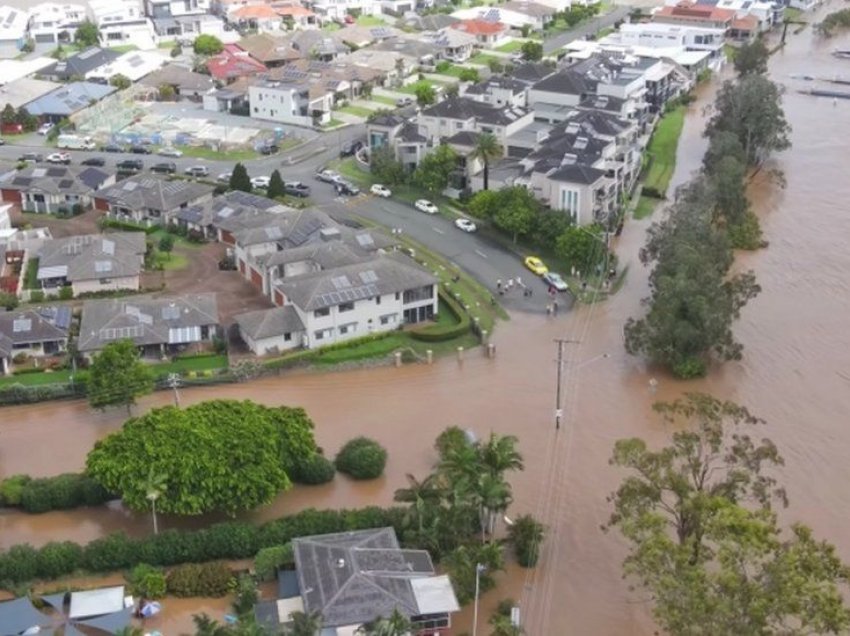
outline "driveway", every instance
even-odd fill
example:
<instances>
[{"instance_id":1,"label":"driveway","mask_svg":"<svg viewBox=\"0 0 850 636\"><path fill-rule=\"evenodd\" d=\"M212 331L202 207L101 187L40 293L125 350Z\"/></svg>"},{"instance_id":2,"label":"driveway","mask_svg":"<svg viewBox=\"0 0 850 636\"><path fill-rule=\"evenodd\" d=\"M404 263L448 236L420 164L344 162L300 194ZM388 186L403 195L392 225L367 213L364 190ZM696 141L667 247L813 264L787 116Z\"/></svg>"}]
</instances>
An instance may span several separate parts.
<instances>
[{"instance_id":1,"label":"driveway","mask_svg":"<svg viewBox=\"0 0 850 636\"><path fill-rule=\"evenodd\" d=\"M631 7L625 6L617 6L609 13L601 16L597 16L590 20L572 29L560 33L544 40L543 44L544 54L550 54L555 52L574 40L583 39L588 35L595 34L600 30L612 26L617 21L625 19L631 11Z\"/></svg>"}]
</instances>

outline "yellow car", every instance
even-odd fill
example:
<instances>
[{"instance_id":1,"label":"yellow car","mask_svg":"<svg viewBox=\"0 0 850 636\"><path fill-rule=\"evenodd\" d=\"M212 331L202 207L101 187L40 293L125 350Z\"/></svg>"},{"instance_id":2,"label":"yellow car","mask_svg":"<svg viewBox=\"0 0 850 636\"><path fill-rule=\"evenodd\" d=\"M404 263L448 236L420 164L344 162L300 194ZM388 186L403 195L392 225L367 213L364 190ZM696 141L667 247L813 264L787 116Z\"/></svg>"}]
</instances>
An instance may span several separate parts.
<instances>
[{"instance_id":1,"label":"yellow car","mask_svg":"<svg viewBox=\"0 0 850 636\"><path fill-rule=\"evenodd\" d=\"M529 269L534 273L540 276L544 275L549 271L548 268L540 258L535 256L527 256L524 261L525 266Z\"/></svg>"}]
</instances>

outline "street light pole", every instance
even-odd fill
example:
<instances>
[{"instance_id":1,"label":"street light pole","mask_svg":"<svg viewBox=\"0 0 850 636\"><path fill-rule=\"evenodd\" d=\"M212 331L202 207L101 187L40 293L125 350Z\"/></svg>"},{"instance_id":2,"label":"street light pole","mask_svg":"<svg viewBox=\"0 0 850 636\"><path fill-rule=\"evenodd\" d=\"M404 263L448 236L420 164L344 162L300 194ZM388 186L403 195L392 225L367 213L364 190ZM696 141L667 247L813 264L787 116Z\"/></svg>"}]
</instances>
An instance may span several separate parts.
<instances>
[{"instance_id":1,"label":"street light pole","mask_svg":"<svg viewBox=\"0 0 850 636\"><path fill-rule=\"evenodd\" d=\"M480 574L487 570L485 565L476 562L475 594L474 605L473 628L472 636L477 636L478 615L480 586Z\"/></svg>"}]
</instances>

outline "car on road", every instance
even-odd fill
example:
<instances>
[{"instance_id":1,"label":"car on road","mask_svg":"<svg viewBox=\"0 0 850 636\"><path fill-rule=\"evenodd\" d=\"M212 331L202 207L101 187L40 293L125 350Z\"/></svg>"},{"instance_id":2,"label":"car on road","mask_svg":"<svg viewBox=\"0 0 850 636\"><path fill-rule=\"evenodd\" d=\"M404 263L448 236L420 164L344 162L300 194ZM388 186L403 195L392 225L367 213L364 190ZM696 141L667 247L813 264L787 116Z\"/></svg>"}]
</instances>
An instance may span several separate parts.
<instances>
[{"instance_id":1,"label":"car on road","mask_svg":"<svg viewBox=\"0 0 850 636\"><path fill-rule=\"evenodd\" d=\"M151 172L154 172L166 174L173 174L177 172L177 167L175 163L171 162L163 162L161 163L157 163L150 167Z\"/></svg>"},{"instance_id":2,"label":"car on road","mask_svg":"<svg viewBox=\"0 0 850 636\"><path fill-rule=\"evenodd\" d=\"M354 155L365 146L362 141L351 141L353 142L348 142L342 145L339 155L341 159L342 158Z\"/></svg>"},{"instance_id":3,"label":"car on road","mask_svg":"<svg viewBox=\"0 0 850 636\"><path fill-rule=\"evenodd\" d=\"M279 152L279 146L273 143L267 143L269 144L264 144L259 147L259 152L264 155L271 155L275 154Z\"/></svg>"},{"instance_id":4,"label":"car on road","mask_svg":"<svg viewBox=\"0 0 850 636\"><path fill-rule=\"evenodd\" d=\"M439 208L435 204L428 200L424 199L420 199L415 202L414 207L419 210L428 214L439 214Z\"/></svg>"},{"instance_id":5,"label":"car on road","mask_svg":"<svg viewBox=\"0 0 850 636\"><path fill-rule=\"evenodd\" d=\"M117 144L111 143L113 144L107 144L100 148L102 152L116 153L124 152L124 148Z\"/></svg>"},{"instance_id":6,"label":"car on road","mask_svg":"<svg viewBox=\"0 0 850 636\"><path fill-rule=\"evenodd\" d=\"M558 273L549 271L542 276L543 281L551 288L553 288L557 291L561 292L565 292L569 290L568 285Z\"/></svg>"},{"instance_id":7,"label":"car on road","mask_svg":"<svg viewBox=\"0 0 850 636\"><path fill-rule=\"evenodd\" d=\"M183 152L175 148L171 147L163 147L158 150L157 154L166 157L179 158L183 156Z\"/></svg>"},{"instance_id":8,"label":"car on road","mask_svg":"<svg viewBox=\"0 0 850 636\"><path fill-rule=\"evenodd\" d=\"M231 178L232 173L227 172L229 173L222 173L217 176L217 181L223 183L229 183Z\"/></svg>"},{"instance_id":9,"label":"car on road","mask_svg":"<svg viewBox=\"0 0 850 636\"><path fill-rule=\"evenodd\" d=\"M456 227L463 231L468 233L472 233L476 231L477 227L475 223L468 219L464 218L457 218L454 223Z\"/></svg>"},{"instance_id":10,"label":"car on road","mask_svg":"<svg viewBox=\"0 0 850 636\"><path fill-rule=\"evenodd\" d=\"M284 190L286 194L293 196L302 198L309 197L311 192L310 187L300 182L286 182L284 185Z\"/></svg>"},{"instance_id":11,"label":"car on road","mask_svg":"<svg viewBox=\"0 0 850 636\"><path fill-rule=\"evenodd\" d=\"M67 165L71 163L71 157L69 153L53 153L49 154L46 158L46 162L56 164L63 164Z\"/></svg>"},{"instance_id":12,"label":"car on road","mask_svg":"<svg viewBox=\"0 0 850 636\"><path fill-rule=\"evenodd\" d=\"M105 166L106 160L100 157L91 157L81 161L81 165L88 166L102 167Z\"/></svg>"},{"instance_id":13,"label":"car on road","mask_svg":"<svg viewBox=\"0 0 850 636\"><path fill-rule=\"evenodd\" d=\"M139 145L134 145L129 148L129 152L133 154L151 154L151 150L145 146Z\"/></svg>"},{"instance_id":14,"label":"car on road","mask_svg":"<svg viewBox=\"0 0 850 636\"><path fill-rule=\"evenodd\" d=\"M190 166L184 170L184 174L189 176L198 178L203 177L207 177L209 174L209 169L205 166Z\"/></svg>"},{"instance_id":15,"label":"car on road","mask_svg":"<svg viewBox=\"0 0 850 636\"><path fill-rule=\"evenodd\" d=\"M370 187L370 192L374 195L386 198L389 198L392 194L391 190L385 186L381 184L375 184Z\"/></svg>"},{"instance_id":16,"label":"car on road","mask_svg":"<svg viewBox=\"0 0 850 636\"><path fill-rule=\"evenodd\" d=\"M527 268L537 275L542 276L548 272L548 268L545 264L539 257L533 256L529 256L524 259L524 263Z\"/></svg>"},{"instance_id":17,"label":"car on road","mask_svg":"<svg viewBox=\"0 0 850 636\"><path fill-rule=\"evenodd\" d=\"M47 122L45 122L36 130L39 135L45 136L54 128L54 124Z\"/></svg>"},{"instance_id":18,"label":"car on road","mask_svg":"<svg viewBox=\"0 0 850 636\"><path fill-rule=\"evenodd\" d=\"M343 179L339 179L335 184L335 189L338 195L343 195L356 196L360 194L360 189L349 181Z\"/></svg>"},{"instance_id":19,"label":"car on road","mask_svg":"<svg viewBox=\"0 0 850 636\"><path fill-rule=\"evenodd\" d=\"M329 183L334 183L338 182L341 178L340 174L332 170L322 170L317 172L315 176L316 179L322 182Z\"/></svg>"},{"instance_id":20,"label":"car on road","mask_svg":"<svg viewBox=\"0 0 850 636\"><path fill-rule=\"evenodd\" d=\"M126 172L137 172L143 170L144 166L143 162L138 159L126 159L118 162L116 165L117 171Z\"/></svg>"},{"instance_id":21,"label":"car on road","mask_svg":"<svg viewBox=\"0 0 850 636\"><path fill-rule=\"evenodd\" d=\"M250 179L252 187L265 189L268 188L270 181L270 176L259 176L257 177L253 177Z\"/></svg>"},{"instance_id":22,"label":"car on road","mask_svg":"<svg viewBox=\"0 0 850 636\"><path fill-rule=\"evenodd\" d=\"M44 160L43 155L37 153L29 152L25 153L18 158L18 161L23 162L40 162Z\"/></svg>"},{"instance_id":23,"label":"car on road","mask_svg":"<svg viewBox=\"0 0 850 636\"><path fill-rule=\"evenodd\" d=\"M6 144L5 140L1 139L0 140L0 146L4 145Z\"/></svg>"},{"instance_id":24,"label":"car on road","mask_svg":"<svg viewBox=\"0 0 850 636\"><path fill-rule=\"evenodd\" d=\"M401 97L396 100L396 106L400 108L407 106L412 105L414 102L412 97Z\"/></svg>"}]
</instances>

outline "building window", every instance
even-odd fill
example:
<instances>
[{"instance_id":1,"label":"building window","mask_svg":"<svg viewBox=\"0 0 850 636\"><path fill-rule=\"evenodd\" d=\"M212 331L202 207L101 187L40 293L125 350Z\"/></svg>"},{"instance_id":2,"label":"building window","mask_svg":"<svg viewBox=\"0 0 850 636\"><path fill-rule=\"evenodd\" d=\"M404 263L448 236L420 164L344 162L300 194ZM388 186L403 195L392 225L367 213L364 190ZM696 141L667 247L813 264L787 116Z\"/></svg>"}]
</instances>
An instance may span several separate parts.
<instances>
[{"instance_id":1,"label":"building window","mask_svg":"<svg viewBox=\"0 0 850 636\"><path fill-rule=\"evenodd\" d=\"M283 338L285 342L287 342L291 341L292 337L291 338L292 334L289 332L288 332L284 334Z\"/></svg>"},{"instance_id":2,"label":"building window","mask_svg":"<svg viewBox=\"0 0 850 636\"><path fill-rule=\"evenodd\" d=\"M381 303L381 296L376 296L375 299L375 303L376 305L380 305Z\"/></svg>"},{"instance_id":3,"label":"building window","mask_svg":"<svg viewBox=\"0 0 850 636\"><path fill-rule=\"evenodd\" d=\"M354 302L348 302L344 303L341 303L338 307L338 311L341 313L350 311L354 310Z\"/></svg>"},{"instance_id":4,"label":"building window","mask_svg":"<svg viewBox=\"0 0 850 636\"><path fill-rule=\"evenodd\" d=\"M343 335L356 332L357 328L357 323L348 323L350 324L340 325L339 330L340 335Z\"/></svg>"},{"instance_id":5,"label":"building window","mask_svg":"<svg viewBox=\"0 0 850 636\"><path fill-rule=\"evenodd\" d=\"M382 325L386 325L391 324L395 321L395 317L394 314L389 314L380 317L380 324Z\"/></svg>"},{"instance_id":6,"label":"building window","mask_svg":"<svg viewBox=\"0 0 850 636\"><path fill-rule=\"evenodd\" d=\"M395 300L400 300L400 294L401 293L397 292L395 294Z\"/></svg>"},{"instance_id":7,"label":"building window","mask_svg":"<svg viewBox=\"0 0 850 636\"><path fill-rule=\"evenodd\" d=\"M327 330L318 330L314 332L314 336L316 340L320 340L324 339L325 334Z\"/></svg>"},{"instance_id":8,"label":"building window","mask_svg":"<svg viewBox=\"0 0 850 636\"><path fill-rule=\"evenodd\" d=\"M321 308L314 311L314 317L318 318L321 317L325 317L329 315L330 313L330 308Z\"/></svg>"},{"instance_id":9,"label":"building window","mask_svg":"<svg viewBox=\"0 0 850 636\"><path fill-rule=\"evenodd\" d=\"M432 285L423 286L423 287L407 290L404 292L403 303L407 304L414 302L433 298L434 294L434 289Z\"/></svg>"},{"instance_id":10,"label":"building window","mask_svg":"<svg viewBox=\"0 0 850 636\"><path fill-rule=\"evenodd\" d=\"M102 278L98 280L101 285L106 285L111 283L113 281L109 278Z\"/></svg>"}]
</instances>

